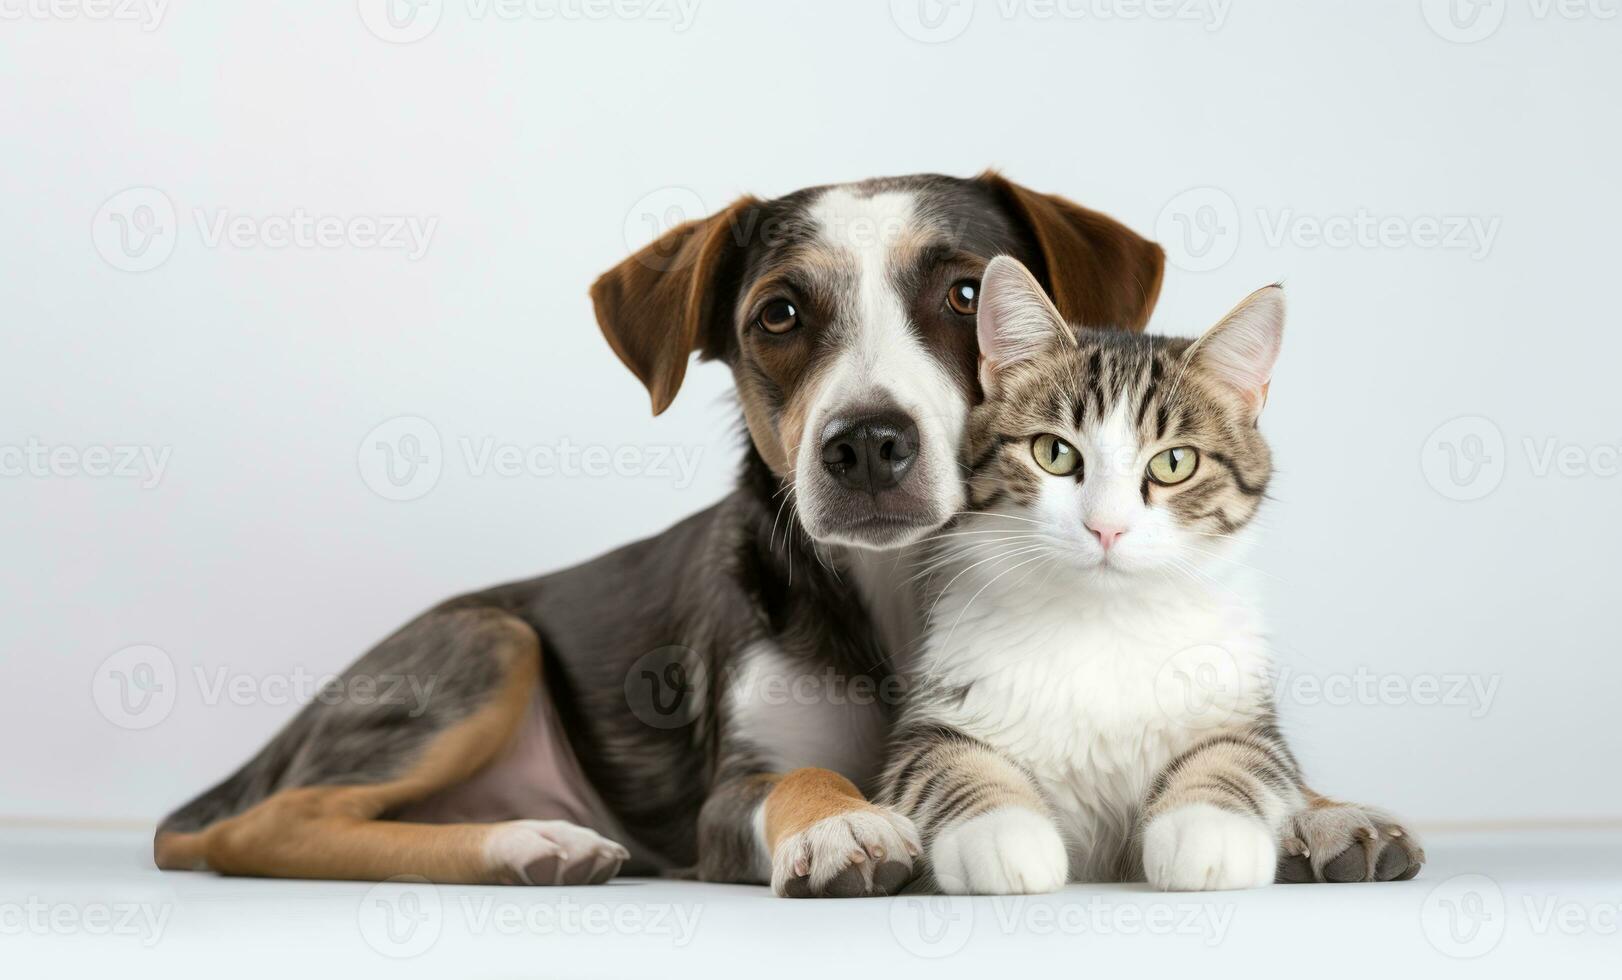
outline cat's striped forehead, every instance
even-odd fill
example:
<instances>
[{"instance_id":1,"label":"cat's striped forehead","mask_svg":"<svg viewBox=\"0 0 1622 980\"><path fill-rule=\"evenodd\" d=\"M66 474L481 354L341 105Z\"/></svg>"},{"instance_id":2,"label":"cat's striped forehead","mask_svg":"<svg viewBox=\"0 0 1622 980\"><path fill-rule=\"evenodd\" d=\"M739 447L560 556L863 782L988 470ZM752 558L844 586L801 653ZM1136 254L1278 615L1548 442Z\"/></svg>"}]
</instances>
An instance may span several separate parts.
<instances>
[{"instance_id":1,"label":"cat's striped forehead","mask_svg":"<svg viewBox=\"0 0 1622 980\"><path fill-rule=\"evenodd\" d=\"M1079 433L1099 425L1119 408L1125 407L1135 426L1162 438L1182 416L1172 389L1183 380L1185 359L1190 340L1110 331L1079 331L1075 348L1055 350L1015 369L1005 381L1003 394L997 399L998 415L1004 423L1044 424L1054 433Z\"/></svg>"},{"instance_id":2,"label":"cat's striped forehead","mask_svg":"<svg viewBox=\"0 0 1622 980\"><path fill-rule=\"evenodd\" d=\"M971 507L984 510L1006 501L1033 503L1049 476L1029 464L1030 439L1041 434L1057 435L1075 444L1085 459L1077 480L1130 478L1137 483L1145 505L1166 507L1182 524L1227 534L1248 522L1259 504L1271 474L1270 451L1254 425L1254 417L1238 394L1201 370L1191 355L1193 340L1113 331L1079 330L1074 345L1060 345L1009 369L1000 384L998 393L974 412L969 430ZM1176 488L1155 488L1139 475L1146 457L1154 452L1184 446L1197 448L1203 469L1198 478ZM1109 461L1086 458L1103 452L1113 455Z\"/></svg>"}]
</instances>

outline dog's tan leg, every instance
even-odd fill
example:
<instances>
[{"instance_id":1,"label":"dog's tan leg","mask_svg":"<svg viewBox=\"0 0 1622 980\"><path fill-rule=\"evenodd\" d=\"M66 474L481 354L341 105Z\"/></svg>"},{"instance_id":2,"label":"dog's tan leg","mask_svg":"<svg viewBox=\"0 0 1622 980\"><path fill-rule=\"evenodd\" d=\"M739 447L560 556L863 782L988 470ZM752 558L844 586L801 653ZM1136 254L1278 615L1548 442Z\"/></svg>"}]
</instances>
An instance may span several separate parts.
<instances>
[{"instance_id":1,"label":"dog's tan leg","mask_svg":"<svg viewBox=\"0 0 1622 980\"><path fill-rule=\"evenodd\" d=\"M414 874L435 882L541 884L605 881L628 855L624 848L584 828L561 821L524 820L493 824L414 824L378 819L391 811L467 778L508 746L537 688L540 659L536 637L527 627L515 622L499 651L504 676L487 701L467 717L441 731L417 752L410 768L390 780L362 785L315 785L281 790L241 813L191 834L161 834L156 843L157 863L164 868L209 868L226 874L307 878L379 880Z\"/></svg>"},{"instance_id":2,"label":"dog's tan leg","mask_svg":"<svg viewBox=\"0 0 1622 980\"><path fill-rule=\"evenodd\" d=\"M909 819L891 810L868 802L857 787L840 774L824 769L804 768L779 776L763 803L764 838L772 860L772 886L777 894L792 897L847 897L894 893L912 877L914 860L920 852L919 838Z\"/></svg>"}]
</instances>

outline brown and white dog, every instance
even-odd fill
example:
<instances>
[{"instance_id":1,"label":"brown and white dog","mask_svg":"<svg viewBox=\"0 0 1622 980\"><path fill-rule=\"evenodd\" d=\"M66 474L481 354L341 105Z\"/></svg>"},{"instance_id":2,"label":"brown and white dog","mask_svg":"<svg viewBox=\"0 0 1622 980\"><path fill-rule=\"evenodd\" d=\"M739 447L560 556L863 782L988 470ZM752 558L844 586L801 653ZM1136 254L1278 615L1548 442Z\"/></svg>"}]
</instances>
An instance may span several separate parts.
<instances>
[{"instance_id":1,"label":"brown and white dog","mask_svg":"<svg viewBox=\"0 0 1622 980\"><path fill-rule=\"evenodd\" d=\"M768 201L744 198L712 217L682 225L607 273L591 289L599 323L616 353L648 388L656 415L676 396L692 353L730 365L751 440L737 489L720 503L658 535L568 570L452 599L418 617L360 658L338 683L353 692L355 678L433 680L427 706L317 698L244 767L161 822L154 845L159 867L282 877L376 879L415 874L440 883L599 883L618 873L692 873L709 880L771 883L780 895L854 895L892 892L910 878L919 842L909 821L864 799L880 769L895 697L892 657L906 652L920 629L903 550L950 520L964 505L957 455L967 412L979 396L975 326L977 279L990 257L1010 253L1031 268L1070 321L1136 331L1147 322L1162 280L1162 250L1105 216L988 174L973 179L915 176L809 189Z\"/></svg>"}]
</instances>

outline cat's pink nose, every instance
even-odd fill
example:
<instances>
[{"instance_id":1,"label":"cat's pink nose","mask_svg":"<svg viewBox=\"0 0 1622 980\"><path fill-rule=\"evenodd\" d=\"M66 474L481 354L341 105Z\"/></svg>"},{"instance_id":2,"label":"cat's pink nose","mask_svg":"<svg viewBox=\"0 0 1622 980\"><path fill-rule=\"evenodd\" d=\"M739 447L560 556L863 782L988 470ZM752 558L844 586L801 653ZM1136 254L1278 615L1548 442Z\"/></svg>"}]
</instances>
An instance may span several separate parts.
<instances>
[{"instance_id":1,"label":"cat's pink nose","mask_svg":"<svg viewBox=\"0 0 1622 980\"><path fill-rule=\"evenodd\" d=\"M1115 527L1106 525L1098 526L1088 523L1087 527L1098 539L1103 549L1107 552L1127 530L1125 528Z\"/></svg>"}]
</instances>

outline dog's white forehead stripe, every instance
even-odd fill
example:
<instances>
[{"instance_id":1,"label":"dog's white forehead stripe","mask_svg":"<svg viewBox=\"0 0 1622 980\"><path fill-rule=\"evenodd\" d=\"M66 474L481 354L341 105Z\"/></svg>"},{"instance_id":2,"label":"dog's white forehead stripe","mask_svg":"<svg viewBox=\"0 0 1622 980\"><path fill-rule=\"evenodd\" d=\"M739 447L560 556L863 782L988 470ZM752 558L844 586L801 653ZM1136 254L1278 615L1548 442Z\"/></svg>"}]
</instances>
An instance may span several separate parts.
<instances>
[{"instance_id":1,"label":"dog's white forehead stripe","mask_svg":"<svg viewBox=\"0 0 1622 980\"><path fill-rule=\"evenodd\" d=\"M896 190L865 196L834 187L823 194L809 210L820 246L838 255L849 264L856 278L838 313L838 328L845 346L828 377L823 400L837 401L862 391L877 399L882 391L901 404L902 408L919 414L949 411L939 389L944 377L938 362L931 356L913 330L905 300L897 291L893 275L898 246L915 239L923 229L918 218L916 194Z\"/></svg>"},{"instance_id":2,"label":"dog's white forehead stripe","mask_svg":"<svg viewBox=\"0 0 1622 980\"><path fill-rule=\"evenodd\" d=\"M886 192L863 197L838 187L825 192L808 211L817 232L818 245L840 256L851 264L856 276L854 295L845 298L850 304L839 312L844 326L855 328L856 336L849 338L874 358L880 353L884 334L907 327L907 314L891 282L890 265L896 244L913 231L914 195L907 192Z\"/></svg>"},{"instance_id":3,"label":"dog's white forehead stripe","mask_svg":"<svg viewBox=\"0 0 1622 980\"><path fill-rule=\"evenodd\" d=\"M820 469L821 434L832 419L893 407L909 414L918 427L921 452L908 477L943 519L961 501L961 488L955 478L955 460L969 406L961 389L939 358L932 354L914 328L908 298L899 291L896 274L912 247L928 234L930 222L921 216L918 195L909 191L888 191L867 195L836 187L826 190L806 210L815 234L812 247L833 256L839 269L832 322L823 325L838 345L809 400L795 466L802 489L812 489Z\"/></svg>"}]
</instances>

